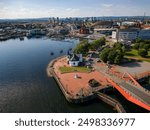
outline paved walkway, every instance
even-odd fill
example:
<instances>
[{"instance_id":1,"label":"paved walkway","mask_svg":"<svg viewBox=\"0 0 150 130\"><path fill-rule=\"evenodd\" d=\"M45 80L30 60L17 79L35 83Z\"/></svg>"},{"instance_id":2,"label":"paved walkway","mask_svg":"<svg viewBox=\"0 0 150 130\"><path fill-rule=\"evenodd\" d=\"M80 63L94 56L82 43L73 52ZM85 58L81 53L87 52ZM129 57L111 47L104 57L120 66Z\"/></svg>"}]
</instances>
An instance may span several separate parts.
<instances>
[{"instance_id":1,"label":"paved walkway","mask_svg":"<svg viewBox=\"0 0 150 130\"><path fill-rule=\"evenodd\" d=\"M93 71L89 73L84 73L76 72L66 73L62 74L59 70L59 68L63 66L70 67L67 63L67 59L66 58L62 58L55 62L54 67L53 65L54 70L63 86L64 86L64 88L69 94L73 96L82 95L84 94L85 96L91 94L93 90L94 91L97 91L101 89L105 88L109 85L111 84L106 80L106 77L102 74L97 71ZM89 80L92 80L90 79L95 79L97 81L101 84L100 86L95 88L91 88L88 84ZM78 75L79 78L75 78L75 75Z\"/></svg>"}]
</instances>

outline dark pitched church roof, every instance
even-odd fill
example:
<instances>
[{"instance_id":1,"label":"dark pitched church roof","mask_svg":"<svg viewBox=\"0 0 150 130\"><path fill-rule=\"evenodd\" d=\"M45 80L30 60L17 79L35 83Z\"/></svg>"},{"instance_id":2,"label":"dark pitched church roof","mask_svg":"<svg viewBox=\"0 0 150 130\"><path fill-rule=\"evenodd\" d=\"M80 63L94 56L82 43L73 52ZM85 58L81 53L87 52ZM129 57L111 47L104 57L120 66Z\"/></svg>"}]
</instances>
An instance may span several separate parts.
<instances>
[{"instance_id":1,"label":"dark pitched church roof","mask_svg":"<svg viewBox=\"0 0 150 130\"><path fill-rule=\"evenodd\" d=\"M70 59L70 61L79 61L79 57L75 54L73 54Z\"/></svg>"}]
</instances>

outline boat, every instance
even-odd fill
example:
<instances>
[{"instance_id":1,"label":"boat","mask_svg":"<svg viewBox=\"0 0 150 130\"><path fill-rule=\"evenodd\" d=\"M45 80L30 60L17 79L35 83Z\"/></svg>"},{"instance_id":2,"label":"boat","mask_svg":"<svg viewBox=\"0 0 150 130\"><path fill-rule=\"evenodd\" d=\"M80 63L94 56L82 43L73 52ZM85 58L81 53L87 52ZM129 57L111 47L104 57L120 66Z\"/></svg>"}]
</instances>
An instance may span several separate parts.
<instances>
[{"instance_id":1,"label":"boat","mask_svg":"<svg viewBox=\"0 0 150 130\"><path fill-rule=\"evenodd\" d=\"M73 40L69 38L65 38L64 41L67 42L74 43L74 40Z\"/></svg>"},{"instance_id":2,"label":"boat","mask_svg":"<svg viewBox=\"0 0 150 130\"><path fill-rule=\"evenodd\" d=\"M53 51L52 53L51 51L50 55L54 55Z\"/></svg>"},{"instance_id":3,"label":"boat","mask_svg":"<svg viewBox=\"0 0 150 130\"><path fill-rule=\"evenodd\" d=\"M61 50L60 53L63 53L63 50Z\"/></svg>"}]
</instances>

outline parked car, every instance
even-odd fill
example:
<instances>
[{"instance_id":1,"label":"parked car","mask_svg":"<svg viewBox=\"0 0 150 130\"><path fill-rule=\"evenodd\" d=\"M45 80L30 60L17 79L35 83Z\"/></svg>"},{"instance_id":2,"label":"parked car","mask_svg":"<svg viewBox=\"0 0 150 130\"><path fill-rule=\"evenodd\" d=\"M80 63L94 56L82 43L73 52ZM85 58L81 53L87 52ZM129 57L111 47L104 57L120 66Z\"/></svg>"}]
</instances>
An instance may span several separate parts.
<instances>
[{"instance_id":1,"label":"parked car","mask_svg":"<svg viewBox=\"0 0 150 130\"><path fill-rule=\"evenodd\" d=\"M101 62L100 58L96 58L96 62Z\"/></svg>"}]
</instances>

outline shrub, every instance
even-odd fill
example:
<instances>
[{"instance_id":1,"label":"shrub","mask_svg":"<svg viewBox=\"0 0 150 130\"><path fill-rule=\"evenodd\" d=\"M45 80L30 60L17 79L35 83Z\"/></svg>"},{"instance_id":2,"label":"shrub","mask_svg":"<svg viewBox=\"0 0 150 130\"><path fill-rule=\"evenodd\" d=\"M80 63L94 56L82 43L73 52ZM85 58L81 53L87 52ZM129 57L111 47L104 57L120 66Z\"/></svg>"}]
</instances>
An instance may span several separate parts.
<instances>
[{"instance_id":1,"label":"shrub","mask_svg":"<svg viewBox=\"0 0 150 130\"><path fill-rule=\"evenodd\" d=\"M138 52L138 54L142 57L146 57L148 55L148 51L144 49L140 49Z\"/></svg>"}]
</instances>

